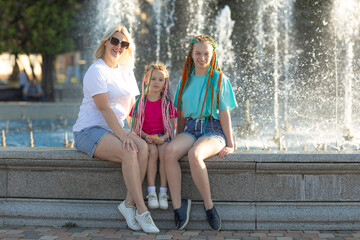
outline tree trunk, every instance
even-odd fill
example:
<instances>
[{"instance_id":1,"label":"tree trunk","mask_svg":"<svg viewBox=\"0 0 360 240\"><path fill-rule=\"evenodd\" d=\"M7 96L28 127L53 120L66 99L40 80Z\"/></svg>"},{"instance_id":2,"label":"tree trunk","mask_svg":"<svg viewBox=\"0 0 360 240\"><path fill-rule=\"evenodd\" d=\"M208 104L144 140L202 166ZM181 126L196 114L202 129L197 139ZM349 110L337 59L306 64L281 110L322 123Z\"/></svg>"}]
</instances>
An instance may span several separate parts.
<instances>
[{"instance_id":1,"label":"tree trunk","mask_svg":"<svg viewBox=\"0 0 360 240\"><path fill-rule=\"evenodd\" d=\"M30 66L32 71L32 75L33 79L37 79L37 78L34 71L34 67L32 63L30 58L30 54L28 53L26 53L29 61Z\"/></svg>"},{"instance_id":2,"label":"tree trunk","mask_svg":"<svg viewBox=\"0 0 360 240\"><path fill-rule=\"evenodd\" d=\"M42 54L43 61L42 68L42 87L45 94L45 101L54 101L54 94L55 70L54 63L55 57L54 55Z\"/></svg>"},{"instance_id":3,"label":"tree trunk","mask_svg":"<svg viewBox=\"0 0 360 240\"><path fill-rule=\"evenodd\" d=\"M11 82L15 82L18 81L19 67L17 62L18 56L18 54L17 53L13 54L15 55L15 63L13 67L13 69L11 75L10 75L8 80Z\"/></svg>"}]
</instances>

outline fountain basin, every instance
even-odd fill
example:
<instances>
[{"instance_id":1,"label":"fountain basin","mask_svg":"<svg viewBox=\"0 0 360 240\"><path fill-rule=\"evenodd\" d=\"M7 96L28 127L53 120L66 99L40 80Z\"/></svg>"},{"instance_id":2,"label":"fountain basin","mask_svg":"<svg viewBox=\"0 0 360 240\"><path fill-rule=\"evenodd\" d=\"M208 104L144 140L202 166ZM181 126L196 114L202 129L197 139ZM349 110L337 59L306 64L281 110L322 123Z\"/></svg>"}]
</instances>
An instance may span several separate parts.
<instances>
[{"instance_id":1,"label":"fountain basin","mask_svg":"<svg viewBox=\"0 0 360 240\"><path fill-rule=\"evenodd\" d=\"M75 102L44 102L40 103L36 102L0 102L0 120L14 120L27 119L36 120L43 119L41 120L54 119L76 119L79 111L80 105L80 101L78 100Z\"/></svg>"},{"instance_id":2,"label":"fountain basin","mask_svg":"<svg viewBox=\"0 0 360 240\"><path fill-rule=\"evenodd\" d=\"M41 147L71 147L73 140L72 127L76 120L80 105L80 103L60 102L52 103L48 102L44 103L26 102L4 102L0 104L0 134L2 138L2 145L0 142L0 146L17 147L26 147L30 146Z\"/></svg>"},{"instance_id":3,"label":"fountain basin","mask_svg":"<svg viewBox=\"0 0 360 240\"><path fill-rule=\"evenodd\" d=\"M357 229L360 222L360 189L358 185L360 178L360 156L357 152L321 153L313 153L283 152L279 153L237 152L223 159L217 157L209 158L207 162L213 199L223 220L223 230L241 229L248 230L334 230ZM125 197L126 191L121 172L121 164L92 159L73 149L37 148L0 148L0 182L5 183L0 185L0 225L62 225L68 222L73 222L79 226L106 227L126 227L125 221L118 212L116 206ZM205 220L200 196L193 184L187 159L185 158L180 161L183 173L183 197L191 198L194 202L188 229L210 229ZM168 210L151 210L154 220L161 229L174 229L172 209ZM146 181L143 185L145 193Z\"/></svg>"}]
</instances>

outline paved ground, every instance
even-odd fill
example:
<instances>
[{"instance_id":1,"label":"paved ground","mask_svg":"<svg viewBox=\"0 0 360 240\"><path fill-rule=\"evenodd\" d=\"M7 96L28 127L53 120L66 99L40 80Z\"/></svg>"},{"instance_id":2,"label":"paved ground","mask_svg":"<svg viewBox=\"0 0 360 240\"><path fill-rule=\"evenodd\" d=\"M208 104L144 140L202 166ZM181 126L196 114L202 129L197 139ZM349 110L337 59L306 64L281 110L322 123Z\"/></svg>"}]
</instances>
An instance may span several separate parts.
<instances>
[{"instance_id":1,"label":"paved ground","mask_svg":"<svg viewBox=\"0 0 360 240\"><path fill-rule=\"evenodd\" d=\"M360 231L220 231L220 232L196 230L180 231L172 230L162 231L157 234L148 234L138 231L133 231L126 229L98 228L73 228L51 227L10 226L0 227L0 239L5 240L26 239L55 240L98 240L105 239L109 240L122 239L126 240L135 239L206 239L210 240L225 239L258 240L308 240L312 239L321 240L349 240L360 239Z\"/></svg>"}]
</instances>

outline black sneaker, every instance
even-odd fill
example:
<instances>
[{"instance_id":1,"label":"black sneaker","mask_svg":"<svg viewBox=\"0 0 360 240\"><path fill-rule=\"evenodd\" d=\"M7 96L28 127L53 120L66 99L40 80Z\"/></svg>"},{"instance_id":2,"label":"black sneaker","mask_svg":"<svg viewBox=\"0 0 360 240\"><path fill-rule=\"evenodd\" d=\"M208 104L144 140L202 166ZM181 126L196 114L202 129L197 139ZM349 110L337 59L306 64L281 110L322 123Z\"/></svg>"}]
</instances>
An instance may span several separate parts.
<instances>
[{"instance_id":1,"label":"black sneaker","mask_svg":"<svg viewBox=\"0 0 360 240\"><path fill-rule=\"evenodd\" d=\"M175 224L178 230L183 230L187 225L189 221L191 205L191 200L189 199L182 199L181 202L181 207L177 209L174 210Z\"/></svg>"},{"instance_id":2,"label":"black sneaker","mask_svg":"<svg viewBox=\"0 0 360 240\"><path fill-rule=\"evenodd\" d=\"M217 231L221 229L221 219L216 210L215 206L213 206L213 208L208 210L204 210L206 211L207 220L209 224L212 229L213 230Z\"/></svg>"}]
</instances>

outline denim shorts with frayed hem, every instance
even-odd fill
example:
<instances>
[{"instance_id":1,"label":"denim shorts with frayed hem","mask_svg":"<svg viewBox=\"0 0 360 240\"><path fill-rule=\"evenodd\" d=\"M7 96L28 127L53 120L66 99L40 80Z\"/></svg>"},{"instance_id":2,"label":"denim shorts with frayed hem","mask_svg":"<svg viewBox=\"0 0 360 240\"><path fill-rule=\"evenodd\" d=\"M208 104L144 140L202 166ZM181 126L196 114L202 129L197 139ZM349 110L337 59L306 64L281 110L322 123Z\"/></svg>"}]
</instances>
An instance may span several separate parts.
<instances>
[{"instance_id":1,"label":"denim shorts with frayed hem","mask_svg":"<svg viewBox=\"0 0 360 240\"><path fill-rule=\"evenodd\" d=\"M98 126L92 126L82 129L81 131L77 131L73 132L74 138L75 143L74 144L77 150L78 150L85 153L91 157L93 157L94 153L95 150L98 144L104 135L112 132L108 130Z\"/></svg>"},{"instance_id":2,"label":"denim shorts with frayed hem","mask_svg":"<svg viewBox=\"0 0 360 240\"><path fill-rule=\"evenodd\" d=\"M187 119L186 121L186 125L185 129L182 133L189 135L193 137L195 141L202 137L210 137L214 138L218 140L225 146L226 146L226 139L222 130L219 120L215 119L212 120L212 125L210 119L203 120ZM207 124L204 127L203 124Z\"/></svg>"},{"instance_id":3,"label":"denim shorts with frayed hem","mask_svg":"<svg viewBox=\"0 0 360 240\"><path fill-rule=\"evenodd\" d=\"M164 136L164 134L156 134L160 137ZM170 138L169 138L164 141L165 142L170 142Z\"/></svg>"}]
</instances>

